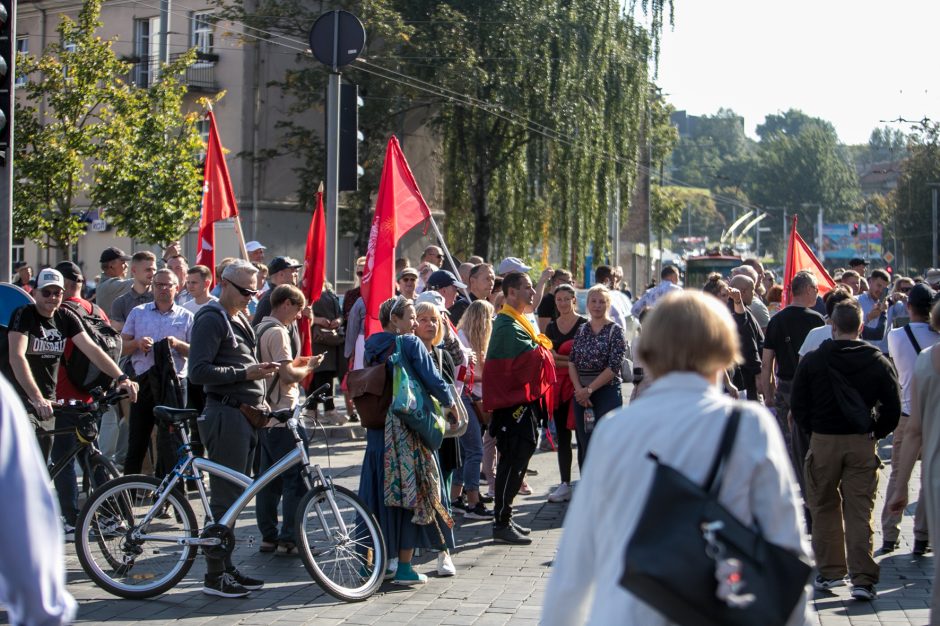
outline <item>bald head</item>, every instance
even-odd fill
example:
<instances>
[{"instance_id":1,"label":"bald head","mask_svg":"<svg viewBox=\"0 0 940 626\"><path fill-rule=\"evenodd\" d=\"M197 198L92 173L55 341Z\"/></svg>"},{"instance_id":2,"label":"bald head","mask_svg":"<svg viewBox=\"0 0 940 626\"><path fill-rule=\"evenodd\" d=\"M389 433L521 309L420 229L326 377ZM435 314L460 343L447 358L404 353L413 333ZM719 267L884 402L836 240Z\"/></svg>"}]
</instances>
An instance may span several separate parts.
<instances>
[{"instance_id":1,"label":"bald head","mask_svg":"<svg viewBox=\"0 0 940 626\"><path fill-rule=\"evenodd\" d=\"M731 278L730 283L731 287L740 291L742 295L742 301L744 305L749 306L753 300L755 281L748 275L744 273L739 273Z\"/></svg>"}]
</instances>

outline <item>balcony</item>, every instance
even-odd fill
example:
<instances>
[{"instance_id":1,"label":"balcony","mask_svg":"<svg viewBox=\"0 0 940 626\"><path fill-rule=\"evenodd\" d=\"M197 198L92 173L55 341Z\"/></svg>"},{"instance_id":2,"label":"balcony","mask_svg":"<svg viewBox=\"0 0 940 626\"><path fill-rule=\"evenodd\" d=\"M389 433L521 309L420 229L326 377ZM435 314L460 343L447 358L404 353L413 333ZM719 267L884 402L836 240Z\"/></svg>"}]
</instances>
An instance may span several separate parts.
<instances>
[{"instance_id":1,"label":"balcony","mask_svg":"<svg viewBox=\"0 0 940 626\"><path fill-rule=\"evenodd\" d=\"M213 53L197 52L197 59L195 63L187 68L184 83L194 92L214 93L220 90L216 79L215 70L219 57ZM139 87L145 88L151 86L159 74L159 57L137 56L123 59L131 64L131 70L129 74L129 82ZM177 60L182 54L171 54L171 62Z\"/></svg>"}]
</instances>

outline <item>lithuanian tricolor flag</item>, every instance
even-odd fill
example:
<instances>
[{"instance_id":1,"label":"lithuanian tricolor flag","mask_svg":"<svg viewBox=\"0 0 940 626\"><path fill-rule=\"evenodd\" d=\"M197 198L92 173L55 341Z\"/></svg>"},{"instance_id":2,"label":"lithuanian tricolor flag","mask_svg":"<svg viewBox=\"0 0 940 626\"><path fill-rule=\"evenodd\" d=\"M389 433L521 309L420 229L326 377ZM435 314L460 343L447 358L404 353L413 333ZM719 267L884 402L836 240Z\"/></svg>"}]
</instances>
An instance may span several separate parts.
<instances>
[{"instance_id":1,"label":"lithuanian tricolor flag","mask_svg":"<svg viewBox=\"0 0 940 626\"><path fill-rule=\"evenodd\" d=\"M495 318L484 367L483 388L484 409L488 411L534 402L549 393L556 379L554 360L550 351L536 342L527 330L505 313L501 313Z\"/></svg>"}]
</instances>

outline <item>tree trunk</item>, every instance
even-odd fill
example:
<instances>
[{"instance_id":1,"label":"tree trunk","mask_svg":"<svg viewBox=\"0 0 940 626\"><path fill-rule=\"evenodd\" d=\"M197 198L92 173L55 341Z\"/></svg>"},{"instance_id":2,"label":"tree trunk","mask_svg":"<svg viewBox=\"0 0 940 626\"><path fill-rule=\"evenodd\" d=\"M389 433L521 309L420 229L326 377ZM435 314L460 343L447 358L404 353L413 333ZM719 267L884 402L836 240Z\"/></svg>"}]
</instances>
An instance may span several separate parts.
<instances>
[{"instance_id":1,"label":"tree trunk","mask_svg":"<svg viewBox=\"0 0 940 626\"><path fill-rule=\"evenodd\" d=\"M477 172L470 187L471 208L475 218L474 231L473 253L487 259L489 258L489 246L491 235L491 227L488 204L488 187L486 177L483 172Z\"/></svg>"}]
</instances>

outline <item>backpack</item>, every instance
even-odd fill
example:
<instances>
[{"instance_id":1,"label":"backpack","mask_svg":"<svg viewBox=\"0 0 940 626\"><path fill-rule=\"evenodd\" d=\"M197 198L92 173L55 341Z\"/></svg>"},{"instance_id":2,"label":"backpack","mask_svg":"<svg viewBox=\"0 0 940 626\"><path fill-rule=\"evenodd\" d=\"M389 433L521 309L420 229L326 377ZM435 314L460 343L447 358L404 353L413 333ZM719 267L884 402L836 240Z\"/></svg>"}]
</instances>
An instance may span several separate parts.
<instances>
[{"instance_id":1,"label":"backpack","mask_svg":"<svg viewBox=\"0 0 940 626\"><path fill-rule=\"evenodd\" d=\"M68 301L62 304L73 312L79 319L86 334L97 345L117 364L121 357L122 341L120 333L112 328L105 320L101 308L93 304L89 313L80 302ZM110 387L113 381L111 376L103 372L80 350L73 346L62 359L67 378L77 389L86 393L97 387L106 388Z\"/></svg>"}]
</instances>

